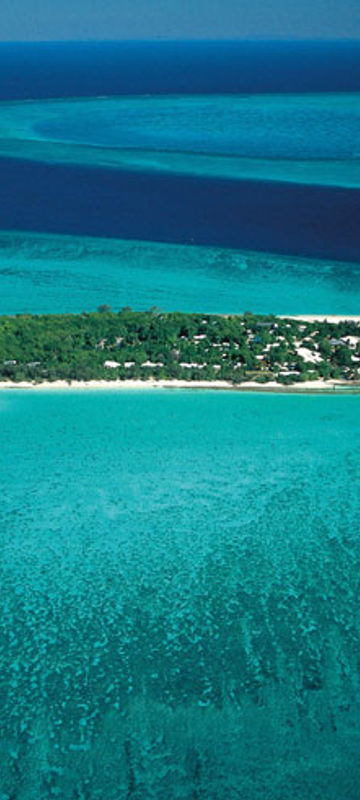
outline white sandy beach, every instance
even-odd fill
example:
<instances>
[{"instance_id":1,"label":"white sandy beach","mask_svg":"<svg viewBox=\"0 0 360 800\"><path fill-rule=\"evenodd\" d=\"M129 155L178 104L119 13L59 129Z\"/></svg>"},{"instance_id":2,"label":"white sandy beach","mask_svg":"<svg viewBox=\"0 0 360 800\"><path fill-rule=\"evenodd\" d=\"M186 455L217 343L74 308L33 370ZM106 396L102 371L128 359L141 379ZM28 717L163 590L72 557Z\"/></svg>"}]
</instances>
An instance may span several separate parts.
<instances>
[{"instance_id":1,"label":"white sandy beach","mask_svg":"<svg viewBox=\"0 0 360 800\"><path fill-rule=\"evenodd\" d=\"M345 382L340 380L326 380L307 381L290 385L286 385L271 381L265 384L260 384L254 381L249 381L236 385L226 381L188 381L175 379L171 380L157 380L149 379L145 381L139 380L118 380L108 381L104 380L84 381L76 381L69 382L61 380L50 382L37 383L24 381L20 382L4 381L0 383L0 391L12 389L19 390L52 391L67 390L110 390L108 391L163 389L205 389L209 390L214 389L237 391L278 392L293 392L298 393L305 392L328 391L356 389L360 390L360 383Z\"/></svg>"},{"instance_id":2,"label":"white sandy beach","mask_svg":"<svg viewBox=\"0 0 360 800\"><path fill-rule=\"evenodd\" d=\"M276 315L282 319L288 319L299 320L311 323L318 322L324 322L326 321L333 324L337 324L344 321L351 322L360 323L360 315L329 315L314 314L310 315Z\"/></svg>"}]
</instances>

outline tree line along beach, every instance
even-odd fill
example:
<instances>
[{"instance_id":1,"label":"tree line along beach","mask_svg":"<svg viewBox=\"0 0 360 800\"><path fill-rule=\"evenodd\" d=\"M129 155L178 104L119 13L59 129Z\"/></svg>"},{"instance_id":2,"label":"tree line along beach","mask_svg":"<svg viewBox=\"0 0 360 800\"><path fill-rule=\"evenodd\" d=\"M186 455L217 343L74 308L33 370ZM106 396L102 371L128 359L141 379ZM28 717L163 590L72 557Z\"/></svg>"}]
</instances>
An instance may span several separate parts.
<instances>
[{"instance_id":1,"label":"tree line along beach","mask_svg":"<svg viewBox=\"0 0 360 800\"><path fill-rule=\"evenodd\" d=\"M0 316L0 380L2 388L13 386L37 386L72 385L123 386L162 385L228 388L308 389L349 388L360 391L360 322L358 318L318 317L297 318L259 315L246 312L242 315L219 315L172 312L165 313L156 308L139 312L126 307L116 313L104 304L97 311L78 314Z\"/></svg>"}]
</instances>

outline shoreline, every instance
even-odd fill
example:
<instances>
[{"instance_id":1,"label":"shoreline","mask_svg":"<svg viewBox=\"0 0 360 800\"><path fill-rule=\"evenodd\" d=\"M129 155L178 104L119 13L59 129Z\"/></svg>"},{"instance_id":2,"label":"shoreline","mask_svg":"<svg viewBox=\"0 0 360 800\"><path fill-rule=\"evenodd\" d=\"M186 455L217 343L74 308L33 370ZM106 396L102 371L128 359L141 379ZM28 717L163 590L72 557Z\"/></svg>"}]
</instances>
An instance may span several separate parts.
<instances>
[{"instance_id":1,"label":"shoreline","mask_svg":"<svg viewBox=\"0 0 360 800\"><path fill-rule=\"evenodd\" d=\"M104 304L98 311L76 315L28 315L11 318L1 317L2 362L0 372L0 390L33 389L40 391L85 390L120 390L177 389L216 390L270 393L360 393L360 317L345 318L340 315L269 316L248 314L242 315L197 315L179 312L157 313L156 307L146 312L134 312L126 306L117 314ZM51 343L49 354L48 339Z\"/></svg>"},{"instance_id":2,"label":"shoreline","mask_svg":"<svg viewBox=\"0 0 360 800\"><path fill-rule=\"evenodd\" d=\"M321 393L332 394L360 394L360 382L346 382L339 380L332 380L328 381L320 380L284 385L271 380L263 385L250 380L237 385L227 381L188 381L175 379L171 380L155 380L149 379L145 381L139 380L121 380L67 381L59 380L51 382L47 381L38 383L26 381L17 382L5 381L0 381L0 392L5 390L60 391L83 390L112 391L161 389L202 390L216 390L242 392L313 394Z\"/></svg>"},{"instance_id":3,"label":"shoreline","mask_svg":"<svg viewBox=\"0 0 360 800\"><path fill-rule=\"evenodd\" d=\"M360 315L352 315L314 314L308 314L310 315L303 314L293 315L289 314L285 315L281 315L277 314L276 317L285 320L287 319L299 321L303 321L308 323L321 322L327 322L331 324L338 324L342 322L351 322L360 323Z\"/></svg>"}]
</instances>

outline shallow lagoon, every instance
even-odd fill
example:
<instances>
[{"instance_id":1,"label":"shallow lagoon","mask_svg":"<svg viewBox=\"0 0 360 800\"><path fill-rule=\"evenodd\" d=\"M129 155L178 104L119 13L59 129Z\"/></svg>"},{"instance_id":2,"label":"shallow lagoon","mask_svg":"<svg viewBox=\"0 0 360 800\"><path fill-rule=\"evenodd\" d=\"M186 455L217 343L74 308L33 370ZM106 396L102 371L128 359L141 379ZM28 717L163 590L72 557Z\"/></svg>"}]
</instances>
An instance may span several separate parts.
<instances>
[{"instance_id":1,"label":"shallow lagoon","mask_svg":"<svg viewBox=\"0 0 360 800\"><path fill-rule=\"evenodd\" d=\"M5 103L0 103L0 154L7 157L25 158L53 163L64 163L144 171L151 171L223 178L264 180L360 188L360 93L334 93L246 95L109 97Z\"/></svg>"},{"instance_id":2,"label":"shallow lagoon","mask_svg":"<svg viewBox=\"0 0 360 800\"><path fill-rule=\"evenodd\" d=\"M240 313L247 310L259 313L300 314L359 314L360 264L311 259L218 248L189 246L88 237L23 233L15 232L0 232L0 313L58 313L94 310L102 303L108 303L115 311L127 304L138 310L157 306L164 310L199 311L218 313Z\"/></svg>"},{"instance_id":3,"label":"shallow lagoon","mask_svg":"<svg viewBox=\"0 0 360 800\"><path fill-rule=\"evenodd\" d=\"M358 617L360 486L359 460L360 432L359 397L244 396L235 393L178 391L33 393L6 391L0 397L1 509L1 683L3 734L1 753L2 798L120 800L127 798L230 800L359 798L359 621Z\"/></svg>"}]
</instances>

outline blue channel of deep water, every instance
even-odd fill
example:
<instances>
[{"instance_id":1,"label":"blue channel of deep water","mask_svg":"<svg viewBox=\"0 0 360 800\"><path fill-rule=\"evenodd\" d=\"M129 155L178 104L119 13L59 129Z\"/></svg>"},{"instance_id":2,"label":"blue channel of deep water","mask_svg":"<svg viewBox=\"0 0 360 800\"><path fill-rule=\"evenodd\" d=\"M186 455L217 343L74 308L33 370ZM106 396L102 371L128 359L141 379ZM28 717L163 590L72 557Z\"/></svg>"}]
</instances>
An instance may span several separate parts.
<instances>
[{"instance_id":1,"label":"blue channel of deep water","mask_svg":"<svg viewBox=\"0 0 360 800\"><path fill-rule=\"evenodd\" d=\"M113 170L36 163L0 159L0 229L37 231L112 237L228 247L355 261L359 260L360 192L356 190L252 181L219 180L149 173L130 173Z\"/></svg>"}]
</instances>

